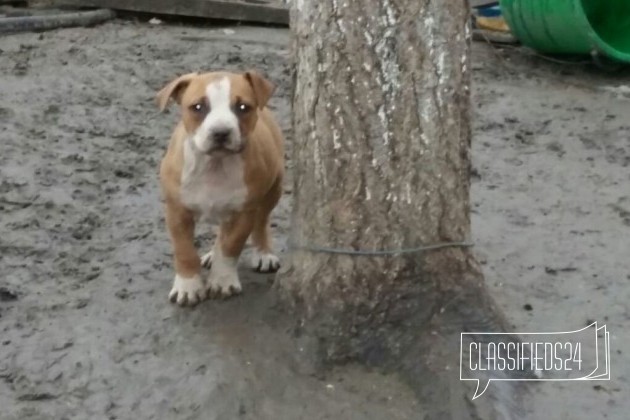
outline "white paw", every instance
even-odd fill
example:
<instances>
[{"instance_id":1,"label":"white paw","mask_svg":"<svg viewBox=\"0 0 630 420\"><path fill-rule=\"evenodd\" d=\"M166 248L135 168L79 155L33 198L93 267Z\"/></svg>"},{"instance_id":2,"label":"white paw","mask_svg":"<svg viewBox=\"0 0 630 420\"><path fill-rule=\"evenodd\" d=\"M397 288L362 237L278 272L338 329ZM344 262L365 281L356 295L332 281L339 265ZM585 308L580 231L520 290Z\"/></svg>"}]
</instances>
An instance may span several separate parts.
<instances>
[{"instance_id":1,"label":"white paw","mask_svg":"<svg viewBox=\"0 0 630 420\"><path fill-rule=\"evenodd\" d=\"M237 258L224 257L220 251L215 249L212 266L208 280L208 295L212 298L224 298L241 293L242 289L237 271Z\"/></svg>"},{"instance_id":2,"label":"white paw","mask_svg":"<svg viewBox=\"0 0 630 420\"><path fill-rule=\"evenodd\" d=\"M206 288L199 275L197 275L191 278L185 278L176 274L172 289L169 294L169 300L172 302L182 306L188 305L193 306L205 299L207 295Z\"/></svg>"},{"instance_id":3,"label":"white paw","mask_svg":"<svg viewBox=\"0 0 630 420\"><path fill-rule=\"evenodd\" d=\"M275 272L279 269L280 265L279 258L275 255L271 253L254 250L252 257L251 264L255 271L266 273L271 272Z\"/></svg>"},{"instance_id":4,"label":"white paw","mask_svg":"<svg viewBox=\"0 0 630 420\"><path fill-rule=\"evenodd\" d=\"M223 271L217 270L215 265L211 270L208 280L208 295L212 298L224 298L241 293L242 291L242 287L240 283L236 269L232 271Z\"/></svg>"},{"instance_id":5,"label":"white paw","mask_svg":"<svg viewBox=\"0 0 630 420\"><path fill-rule=\"evenodd\" d=\"M212 264L213 251L212 250L208 252L201 257L201 265L206 268L211 268Z\"/></svg>"}]
</instances>

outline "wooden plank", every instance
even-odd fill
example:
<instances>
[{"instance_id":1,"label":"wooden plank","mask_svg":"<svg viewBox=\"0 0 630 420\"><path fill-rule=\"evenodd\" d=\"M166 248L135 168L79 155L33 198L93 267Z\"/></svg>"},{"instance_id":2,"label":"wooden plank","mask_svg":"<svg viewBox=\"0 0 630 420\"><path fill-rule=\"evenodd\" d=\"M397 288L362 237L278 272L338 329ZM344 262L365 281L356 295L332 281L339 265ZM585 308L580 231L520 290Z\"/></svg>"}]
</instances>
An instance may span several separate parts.
<instances>
[{"instance_id":1,"label":"wooden plank","mask_svg":"<svg viewBox=\"0 0 630 420\"><path fill-rule=\"evenodd\" d=\"M487 5L494 4L498 3L497 0L471 0L470 2L472 7L486 6Z\"/></svg>"},{"instance_id":2,"label":"wooden plank","mask_svg":"<svg viewBox=\"0 0 630 420\"><path fill-rule=\"evenodd\" d=\"M57 0L55 4L62 5L107 8L126 11L195 17L267 23L289 25L289 12L287 8L281 6L280 1L266 0Z\"/></svg>"}]
</instances>

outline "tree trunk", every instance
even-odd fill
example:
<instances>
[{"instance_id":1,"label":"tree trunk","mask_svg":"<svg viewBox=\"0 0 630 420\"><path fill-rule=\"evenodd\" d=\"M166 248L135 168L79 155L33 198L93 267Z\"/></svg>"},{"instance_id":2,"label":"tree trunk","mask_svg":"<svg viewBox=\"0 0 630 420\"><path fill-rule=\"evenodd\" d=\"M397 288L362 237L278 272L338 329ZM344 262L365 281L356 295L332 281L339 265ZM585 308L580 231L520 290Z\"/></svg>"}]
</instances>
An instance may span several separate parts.
<instances>
[{"instance_id":1,"label":"tree trunk","mask_svg":"<svg viewBox=\"0 0 630 420\"><path fill-rule=\"evenodd\" d=\"M451 380L443 380L444 368L455 374L459 345L459 333L469 329L500 330L504 322L484 289L483 276L468 247L457 246L393 255L345 255L330 250L392 251L409 249L421 246L470 240L470 76L469 51L470 37L468 1L394 0L295 0L291 23L294 34L293 152L294 174L294 203L290 243L293 249L289 270L277 278L280 291L303 312L306 325L314 326L324 354L331 360L357 359L382 366L396 364L419 381L434 378L435 389L418 391L428 399L452 386ZM412 365L421 353L424 360Z\"/></svg>"}]
</instances>

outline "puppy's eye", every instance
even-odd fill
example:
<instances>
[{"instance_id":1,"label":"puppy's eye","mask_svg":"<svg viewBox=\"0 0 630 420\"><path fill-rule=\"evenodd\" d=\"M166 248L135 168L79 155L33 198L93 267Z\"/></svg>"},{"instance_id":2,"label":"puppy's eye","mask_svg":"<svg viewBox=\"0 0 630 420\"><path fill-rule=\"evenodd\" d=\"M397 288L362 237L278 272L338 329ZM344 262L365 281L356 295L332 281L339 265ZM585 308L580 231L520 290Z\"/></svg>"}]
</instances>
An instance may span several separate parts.
<instances>
[{"instance_id":1,"label":"puppy's eye","mask_svg":"<svg viewBox=\"0 0 630 420\"><path fill-rule=\"evenodd\" d=\"M251 109L251 107L244 103L240 102L236 104L235 108L237 113L242 115L248 113Z\"/></svg>"},{"instance_id":2,"label":"puppy's eye","mask_svg":"<svg viewBox=\"0 0 630 420\"><path fill-rule=\"evenodd\" d=\"M200 114L207 112L207 107L205 103L201 102L197 103L196 103L190 106L191 111Z\"/></svg>"}]
</instances>

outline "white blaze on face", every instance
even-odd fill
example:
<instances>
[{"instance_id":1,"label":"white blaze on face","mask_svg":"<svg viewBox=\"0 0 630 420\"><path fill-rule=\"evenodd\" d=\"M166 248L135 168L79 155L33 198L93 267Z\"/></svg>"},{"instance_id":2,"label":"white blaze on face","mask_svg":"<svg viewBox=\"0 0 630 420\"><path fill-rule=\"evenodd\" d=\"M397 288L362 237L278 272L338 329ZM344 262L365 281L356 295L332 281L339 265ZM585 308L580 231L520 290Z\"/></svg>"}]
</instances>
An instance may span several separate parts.
<instances>
[{"instance_id":1,"label":"white blaze on face","mask_svg":"<svg viewBox=\"0 0 630 420\"><path fill-rule=\"evenodd\" d=\"M223 146L228 149L234 151L239 151L242 145L238 118L234 113L231 106L230 92L231 88L229 79L225 77L208 85L206 90L210 111L193 136L193 140L196 147L199 151L207 152L216 147L213 138L213 133L217 132L226 131L230 132L229 139Z\"/></svg>"}]
</instances>

